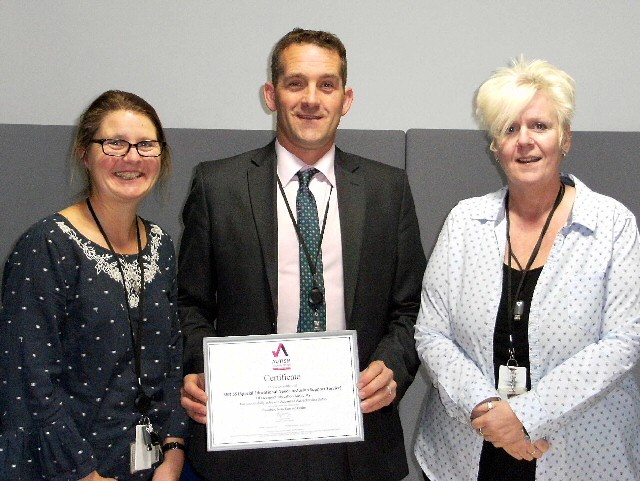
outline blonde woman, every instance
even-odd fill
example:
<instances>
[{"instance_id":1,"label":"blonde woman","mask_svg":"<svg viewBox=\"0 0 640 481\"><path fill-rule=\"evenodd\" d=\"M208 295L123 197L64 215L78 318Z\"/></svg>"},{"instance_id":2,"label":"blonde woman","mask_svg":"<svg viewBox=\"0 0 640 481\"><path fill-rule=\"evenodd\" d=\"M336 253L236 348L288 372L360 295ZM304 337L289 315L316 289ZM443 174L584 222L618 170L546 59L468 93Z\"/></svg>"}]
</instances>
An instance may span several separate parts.
<instances>
[{"instance_id":1,"label":"blonde woman","mask_svg":"<svg viewBox=\"0 0 640 481\"><path fill-rule=\"evenodd\" d=\"M636 221L631 212L614 199L595 193L573 175L562 173L563 160L571 146L570 120L574 111L574 81L569 75L544 61L518 59L511 67L500 69L479 88L476 99L477 117L491 138L491 148L506 177L507 185L497 192L460 202L449 214L430 259L423 282L421 308L416 327L417 350L435 386L430 394L414 452L430 481L461 480L640 480L640 391L631 369L640 357L640 251Z\"/></svg>"}]
</instances>

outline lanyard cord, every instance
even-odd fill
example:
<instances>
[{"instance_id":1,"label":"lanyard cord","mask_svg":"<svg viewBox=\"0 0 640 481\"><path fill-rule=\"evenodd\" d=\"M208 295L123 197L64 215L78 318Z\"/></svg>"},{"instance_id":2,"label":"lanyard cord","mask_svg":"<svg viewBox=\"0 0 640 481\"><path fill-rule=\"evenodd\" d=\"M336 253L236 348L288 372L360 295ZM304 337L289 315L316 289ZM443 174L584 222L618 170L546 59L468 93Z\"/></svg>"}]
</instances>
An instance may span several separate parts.
<instances>
[{"instance_id":1,"label":"lanyard cord","mask_svg":"<svg viewBox=\"0 0 640 481\"><path fill-rule=\"evenodd\" d=\"M121 256L116 253L93 208L89 198L87 198L86 203L91 214L95 222L110 250L116 258L117 265L121 276L126 305L132 345L134 349L134 356L135 372L138 385L138 394L135 404L141 414L145 414L149 407L149 398L144 394L141 381L141 375L142 325L144 313L144 267L141 254L141 240L138 222L138 216L136 216L136 231L138 252L137 253L137 260L140 273L139 316L136 333L134 337L133 323L131 317L131 307L128 292L126 287L124 271L121 264Z\"/></svg>"},{"instance_id":2,"label":"lanyard cord","mask_svg":"<svg viewBox=\"0 0 640 481\"><path fill-rule=\"evenodd\" d=\"M515 361L514 353L512 321L523 312L517 311L521 306L519 299L525 278L539 252L543 239L547 232L553 216L562 201L565 191L565 185L561 182L559 190L551 210L540 233L539 237L524 269L522 267L512 250L510 234L509 197L508 192L505 201L505 207L507 226L508 268L508 284L507 288L508 298L508 313L507 317L508 321L510 348L509 351L511 358ZM514 296L512 296L512 277L511 260L513 256L518 266L522 271L521 278ZM514 307L513 300L515 296L516 302Z\"/></svg>"},{"instance_id":3,"label":"lanyard cord","mask_svg":"<svg viewBox=\"0 0 640 481\"><path fill-rule=\"evenodd\" d=\"M314 284L314 288L318 288L318 284L316 278L317 264L325 230L329 207L329 203L333 187L331 186L324 214L320 237L315 255L315 259L312 260L310 250L301 233L299 226L294 217L286 196L281 181L277 175L277 183L298 238L299 242L303 249L307 260Z\"/></svg>"}]
</instances>

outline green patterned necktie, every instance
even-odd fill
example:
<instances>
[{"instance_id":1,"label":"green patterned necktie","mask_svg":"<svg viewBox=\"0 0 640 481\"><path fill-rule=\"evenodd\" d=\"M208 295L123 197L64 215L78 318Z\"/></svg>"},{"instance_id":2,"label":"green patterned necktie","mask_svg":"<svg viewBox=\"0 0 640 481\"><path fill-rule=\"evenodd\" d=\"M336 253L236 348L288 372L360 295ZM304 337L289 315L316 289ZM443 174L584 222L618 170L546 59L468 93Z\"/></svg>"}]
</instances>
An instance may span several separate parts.
<instances>
[{"instance_id":1,"label":"green patterned necktie","mask_svg":"<svg viewBox=\"0 0 640 481\"><path fill-rule=\"evenodd\" d=\"M310 180L319 171L314 168L298 172L299 186L296 199L297 221L302 239L299 251L300 271L300 308L297 332L326 331L326 305L324 298L323 266L320 245L321 239L319 221L316 201L309 187ZM321 302L313 303L312 298L312 291L316 288L315 296L321 296ZM313 269L310 264L315 267L315 287L313 280Z\"/></svg>"}]
</instances>

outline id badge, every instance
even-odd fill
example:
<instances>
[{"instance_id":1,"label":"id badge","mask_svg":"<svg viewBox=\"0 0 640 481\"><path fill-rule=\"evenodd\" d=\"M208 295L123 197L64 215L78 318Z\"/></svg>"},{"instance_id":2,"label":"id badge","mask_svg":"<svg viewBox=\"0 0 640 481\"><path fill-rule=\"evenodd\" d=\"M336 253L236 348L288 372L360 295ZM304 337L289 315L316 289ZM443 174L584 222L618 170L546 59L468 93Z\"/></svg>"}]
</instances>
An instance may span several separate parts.
<instances>
[{"instance_id":1,"label":"id badge","mask_svg":"<svg viewBox=\"0 0 640 481\"><path fill-rule=\"evenodd\" d=\"M139 471L150 469L156 466L161 461L161 448L159 444L147 444L149 434L148 436L147 426L139 424L136 427L136 431L135 442L130 444L130 473L133 474Z\"/></svg>"},{"instance_id":2,"label":"id badge","mask_svg":"<svg viewBox=\"0 0 640 481\"><path fill-rule=\"evenodd\" d=\"M526 381L527 371L525 367L511 366L502 365L499 367L498 386L498 391L502 399L505 400L511 397L527 392Z\"/></svg>"}]
</instances>

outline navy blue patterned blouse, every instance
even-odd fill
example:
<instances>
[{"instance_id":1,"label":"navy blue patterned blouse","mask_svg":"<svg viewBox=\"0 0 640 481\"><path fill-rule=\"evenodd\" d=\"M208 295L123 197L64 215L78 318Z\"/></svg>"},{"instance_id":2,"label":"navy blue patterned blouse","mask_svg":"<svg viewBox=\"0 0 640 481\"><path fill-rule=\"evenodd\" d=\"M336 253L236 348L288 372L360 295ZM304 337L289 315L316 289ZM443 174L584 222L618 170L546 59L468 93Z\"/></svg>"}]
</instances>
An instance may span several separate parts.
<instances>
[{"instance_id":1,"label":"navy blue patterned blouse","mask_svg":"<svg viewBox=\"0 0 640 481\"><path fill-rule=\"evenodd\" d=\"M150 479L152 472L148 470L133 476L129 474L129 450L140 415L133 406L137 391L132 341L122 277L113 253L83 237L62 215L54 214L34 225L19 240L5 267L2 297L3 310L0 333L0 479L22 480L43 479L54 481L78 480L96 469L102 476L120 479ZM179 404L179 391L182 380L182 341L177 314L177 296L174 247L170 238L159 226L146 222L147 244L143 251L144 275L144 317L142 329L142 383L146 393L155 398L148 415L161 438L186 435L186 416ZM136 255L123 255L122 263L134 332L139 319L140 276Z\"/></svg>"}]
</instances>

